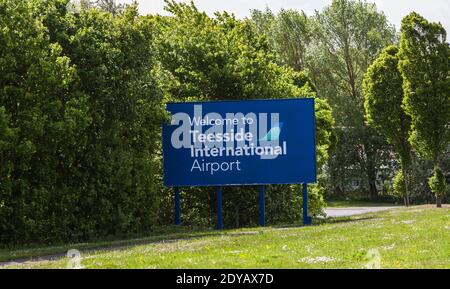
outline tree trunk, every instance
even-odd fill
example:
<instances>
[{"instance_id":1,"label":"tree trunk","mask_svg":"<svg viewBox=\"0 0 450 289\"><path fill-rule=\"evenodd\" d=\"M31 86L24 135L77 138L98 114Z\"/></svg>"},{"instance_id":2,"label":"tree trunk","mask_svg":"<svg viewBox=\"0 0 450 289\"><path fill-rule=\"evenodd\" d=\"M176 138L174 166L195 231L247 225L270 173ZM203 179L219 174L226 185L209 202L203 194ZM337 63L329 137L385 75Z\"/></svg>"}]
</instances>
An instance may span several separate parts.
<instances>
[{"instance_id":1,"label":"tree trunk","mask_svg":"<svg viewBox=\"0 0 450 289\"><path fill-rule=\"evenodd\" d=\"M372 162L370 162L369 164L368 162L367 174L369 189L369 194L372 199L378 197L378 191L376 185L376 171L374 167Z\"/></svg>"},{"instance_id":2,"label":"tree trunk","mask_svg":"<svg viewBox=\"0 0 450 289\"><path fill-rule=\"evenodd\" d=\"M377 172L376 165L375 156L376 152L373 151L368 143L364 142L363 147L364 152L365 156L365 170L369 188L369 194L370 198L374 199L378 197L378 191L376 185Z\"/></svg>"},{"instance_id":3,"label":"tree trunk","mask_svg":"<svg viewBox=\"0 0 450 289\"><path fill-rule=\"evenodd\" d=\"M409 177L409 169L404 163L402 166L402 172L405 185L405 197L404 195L405 202L405 206L408 207L409 207L410 204L409 197L410 184Z\"/></svg>"},{"instance_id":4,"label":"tree trunk","mask_svg":"<svg viewBox=\"0 0 450 289\"><path fill-rule=\"evenodd\" d=\"M442 197L440 196L436 196L436 207L438 208L442 208Z\"/></svg>"},{"instance_id":5,"label":"tree trunk","mask_svg":"<svg viewBox=\"0 0 450 289\"><path fill-rule=\"evenodd\" d=\"M341 197L343 195L343 191L340 185L338 185L334 187L334 191L335 195Z\"/></svg>"},{"instance_id":6,"label":"tree trunk","mask_svg":"<svg viewBox=\"0 0 450 289\"><path fill-rule=\"evenodd\" d=\"M439 168L439 156L436 154L433 158L434 167L433 174L437 174L436 173L437 168ZM435 192L436 196L436 206L437 208L441 208L442 206L442 201L443 195L441 196L438 195L439 192Z\"/></svg>"},{"instance_id":7,"label":"tree trunk","mask_svg":"<svg viewBox=\"0 0 450 289\"><path fill-rule=\"evenodd\" d=\"M376 187L375 181L373 181L369 179L369 193L371 198L374 199L378 196L378 191Z\"/></svg>"}]
</instances>

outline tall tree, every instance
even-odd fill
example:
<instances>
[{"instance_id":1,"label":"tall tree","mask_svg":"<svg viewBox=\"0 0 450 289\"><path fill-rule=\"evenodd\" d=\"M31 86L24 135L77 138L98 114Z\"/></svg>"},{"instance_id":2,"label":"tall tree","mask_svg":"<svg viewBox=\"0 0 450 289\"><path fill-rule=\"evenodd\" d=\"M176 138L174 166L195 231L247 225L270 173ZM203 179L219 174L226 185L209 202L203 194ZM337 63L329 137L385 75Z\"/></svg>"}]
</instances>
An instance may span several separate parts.
<instances>
[{"instance_id":1,"label":"tall tree","mask_svg":"<svg viewBox=\"0 0 450 289\"><path fill-rule=\"evenodd\" d=\"M407 114L411 116L412 124L412 132L409 139L413 147L422 157L432 160L435 168L435 176L439 174L443 154L450 142L450 77L449 72L450 50L449 45L446 41L446 32L440 23L430 23L414 11L402 20L399 56L399 68L403 77L404 101L404 106ZM444 192L435 191L437 207L441 207L441 200ZM442 188L442 186L432 186L436 188Z\"/></svg>"},{"instance_id":2,"label":"tall tree","mask_svg":"<svg viewBox=\"0 0 450 289\"><path fill-rule=\"evenodd\" d=\"M375 4L360 1L334 0L330 6L325 7L322 12L316 12L313 23L314 27L313 40L308 54L307 67L310 74L317 87L319 96L327 98L332 106L338 130L341 130L341 143L354 143L352 150L357 152L355 159L345 167L357 167L364 172L364 179L371 197L377 196L376 176L380 163L381 155L386 148L381 138L373 128L367 126L364 121L364 100L362 92L362 82L364 74L370 64L381 50L395 40L395 30L387 21L385 15L377 10ZM344 166L340 163L337 171L345 172ZM348 149L338 144L337 149ZM351 137L351 141L345 140Z\"/></svg>"},{"instance_id":3,"label":"tall tree","mask_svg":"<svg viewBox=\"0 0 450 289\"><path fill-rule=\"evenodd\" d=\"M269 42L276 53L278 63L287 65L298 71L303 71L306 67L306 51L311 39L311 26L309 22L309 19L303 11L287 10L282 9L276 16L268 9L266 11L252 10L252 19L260 31L266 34Z\"/></svg>"},{"instance_id":4,"label":"tall tree","mask_svg":"<svg viewBox=\"0 0 450 289\"><path fill-rule=\"evenodd\" d=\"M127 5L122 4L118 4L116 0L96 0L95 5L104 11L111 13L112 15L116 15L123 11L126 6ZM137 6L136 1L133 1L133 5Z\"/></svg>"},{"instance_id":5,"label":"tall tree","mask_svg":"<svg viewBox=\"0 0 450 289\"><path fill-rule=\"evenodd\" d=\"M374 126L387 140L393 147L401 165L401 169L405 190L400 190L406 194L404 195L405 205L409 207L409 168L411 164L411 148L408 141L411 123L410 117L404 111L402 107L403 97L403 80L398 67L398 47L392 45L384 49L368 69L363 82L363 89L365 100L364 104L367 123Z\"/></svg>"}]
</instances>

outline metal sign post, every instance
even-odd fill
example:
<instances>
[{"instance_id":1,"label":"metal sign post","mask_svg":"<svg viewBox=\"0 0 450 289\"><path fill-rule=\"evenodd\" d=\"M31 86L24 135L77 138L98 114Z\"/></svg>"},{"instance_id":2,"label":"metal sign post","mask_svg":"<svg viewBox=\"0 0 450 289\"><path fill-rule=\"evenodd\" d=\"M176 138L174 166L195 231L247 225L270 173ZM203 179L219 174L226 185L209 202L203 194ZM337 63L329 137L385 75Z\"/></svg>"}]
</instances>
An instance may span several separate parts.
<instances>
[{"instance_id":1,"label":"metal sign post","mask_svg":"<svg viewBox=\"0 0 450 289\"><path fill-rule=\"evenodd\" d=\"M311 225L312 221L311 217L308 216L308 210L307 191L307 185L305 182L302 186L303 212L303 224L306 225Z\"/></svg>"},{"instance_id":2,"label":"metal sign post","mask_svg":"<svg viewBox=\"0 0 450 289\"><path fill-rule=\"evenodd\" d=\"M216 188L217 200L217 224L216 229L219 230L223 229L223 225L222 208L222 188L221 186L217 186Z\"/></svg>"},{"instance_id":3,"label":"metal sign post","mask_svg":"<svg viewBox=\"0 0 450 289\"><path fill-rule=\"evenodd\" d=\"M181 206L180 195L180 191L179 187L174 187L175 199L175 225L180 225L181 223Z\"/></svg>"}]
</instances>

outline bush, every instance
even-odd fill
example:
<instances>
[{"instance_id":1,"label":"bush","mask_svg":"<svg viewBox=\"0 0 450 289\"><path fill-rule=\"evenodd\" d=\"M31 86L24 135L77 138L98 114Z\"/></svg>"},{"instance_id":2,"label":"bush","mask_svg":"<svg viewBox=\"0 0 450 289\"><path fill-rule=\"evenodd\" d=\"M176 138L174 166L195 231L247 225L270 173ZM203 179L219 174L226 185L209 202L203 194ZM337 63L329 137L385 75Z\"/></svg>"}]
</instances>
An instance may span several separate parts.
<instances>
[{"instance_id":1,"label":"bush","mask_svg":"<svg viewBox=\"0 0 450 289\"><path fill-rule=\"evenodd\" d=\"M152 30L147 21L138 16L136 8L130 7L116 16L94 9L72 14L66 11L66 1L24 1L0 0L0 60L2 72L0 76L0 241L1 245L87 241L109 235L119 235L145 232L157 225L160 199L160 169L158 155L160 148L160 126L166 115L162 102L164 95L158 85L159 80L152 72L156 65L152 47Z\"/></svg>"},{"instance_id":2,"label":"bush","mask_svg":"<svg viewBox=\"0 0 450 289\"><path fill-rule=\"evenodd\" d=\"M393 179L393 184L394 192L397 196L404 197L406 194L406 186L404 181L403 174L402 170L399 170L396 174Z\"/></svg>"},{"instance_id":3,"label":"bush","mask_svg":"<svg viewBox=\"0 0 450 289\"><path fill-rule=\"evenodd\" d=\"M433 176L432 176L428 179L428 183L431 190L435 195L436 196L437 204L439 207L441 205L441 201L446 191L446 182L445 177L442 171L439 167L435 167Z\"/></svg>"}]
</instances>

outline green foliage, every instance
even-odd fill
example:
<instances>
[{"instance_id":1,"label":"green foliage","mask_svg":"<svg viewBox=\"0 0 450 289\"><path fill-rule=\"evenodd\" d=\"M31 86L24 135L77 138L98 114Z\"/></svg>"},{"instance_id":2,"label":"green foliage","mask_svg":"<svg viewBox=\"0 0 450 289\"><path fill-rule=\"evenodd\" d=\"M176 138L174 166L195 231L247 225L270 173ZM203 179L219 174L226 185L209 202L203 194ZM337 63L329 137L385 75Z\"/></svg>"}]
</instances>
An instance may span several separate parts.
<instances>
[{"instance_id":1,"label":"green foliage","mask_svg":"<svg viewBox=\"0 0 450 289\"><path fill-rule=\"evenodd\" d=\"M369 67L365 75L363 82L363 92L365 99L364 103L366 120L368 124L374 126L387 140L392 146L401 166L401 171L407 179L405 186L405 190L401 194L405 196L405 205L409 206L409 176L411 161L411 148L408 140L410 132L411 120L409 116L405 113L402 106L403 98L403 80L398 68L398 48L392 45L385 48Z\"/></svg>"},{"instance_id":2,"label":"green foliage","mask_svg":"<svg viewBox=\"0 0 450 289\"><path fill-rule=\"evenodd\" d=\"M368 192L371 197L375 197L379 194L375 185L377 172L381 166L385 166L384 158L387 148L383 140L375 130L364 123L364 101L362 87L363 77L370 63L386 45L391 44L395 37L394 29L388 23L384 14L378 11L375 5L360 1L335 0L321 12L317 12L311 23L313 34L313 38L310 51L307 55L307 67L318 89L318 94L330 102L337 125L336 132L338 143L335 147L335 153L330 159L330 169L334 175L331 182L332 188L336 193L342 192L353 181L357 181L359 185L359 190ZM342 180L341 186L334 182L335 178Z\"/></svg>"},{"instance_id":3,"label":"green foliage","mask_svg":"<svg viewBox=\"0 0 450 289\"><path fill-rule=\"evenodd\" d=\"M231 99L273 98L314 96L314 92L309 89L295 86L293 79L293 72L286 68L276 65L263 37L259 35L249 21L240 21L224 12L223 14L217 14L215 18L210 18L204 13L200 13L194 5L168 2L168 9L175 17L159 17L155 19L160 30L157 45L160 60L163 65L174 77L176 84L170 91L174 98L179 101L193 99L197 100L208 99L218 100Z\"/></svg>"},{"instance_id":4,"label":"green foliage","mask_svg":"<svg viewBox=\"0 0 450 289\"><path fill-rule=\"evenodd\" d=\"M405 182L403 177L403 173L400 169L396 174L393 180L393 188L396 195L403 197L406 195L406 189Z\"/></svg>"},{"instance_id":5,"label":"green foliage","mask_svg":"<svg viewBox=\"0 0 450 289\"><path fill-rule=\"evenodd\" d=\"M345 125L359 122L363 113L362 79L370 63L386 45L391 44L395 38L395 31L388 23L384 14L376 9L375 4L359 1L335 0L321 12L317 12L311 23L314 34L312 48L308 56L308 70L319 89L319 93L331 101L332 106L338 110L334 113L339 115L338 121Z\"/></svg>"},{"instance_id":6,"label":"green foliage","mask_svg":"<svg viewBox=\"0 0 450 289\"><path fill-rule=\"evenodd\" d=\"M287 10L282 9L276 16L269 10L264 11L254 10L252 12L252 19L256 25L259 31L267 35L268 41L276 53L277 62L290 66L297 71L303 71L306 67L306 58L307 46L310 44L312 36L311 26L308 18L303 11Z\"/></svg>"},{"instance_id":7,"label":"green foliage","mask_svg":"<svg viewBox=\"0 0 450 289\"><path fill-rule=\"evenodd\" d=\"M428 180L428 184L431 189L431 191L437 196L435 197L441 198L443 197L446 191L446 182L445 177L442 171L439 167L435 167L434 174Z\"/></svg>"},{"instance_id":8,"label":"green foliage","mask_svg":"<svg viewBox=\"0 0 450 289\"><path fill-rule=\"evenodd\" d=\"M395 46L387 46L367 70L363 83L363 90L365 98L364 106L367 122L377 128L380 133L385 136L389 143L394 146L394 151L399 155L402 165L408 165L411 161L411 150L408 141L410 130L410 117L406 115L402 107L403 97L403 92L402 88L403 80L398 68L398 56L397 58L398 48Z\"/></svg>"},{"instance_id":9,"label":"green foliage","mask_svg":"<svg viewBox=\"0 0 450 289\"><path fill-rule=\"evenodd\" d=\"M35 243L89 240L100 236L147 231L156 224L158 215L160 170L158 158L160 125L165 116L162 102L163 94L151 68L156 67L152 47L152 27L140 18L135 7L129 7L116 17L96 9L82 10L74 14L66 12L66 1L22 1L0 0L0 9L0 140L0 243Z\"/></svg>"},{"instance_id":10,"label":"green foliage","mask_svg":"<svg viewBox=\"0 0 450 289\"><path fill-rule=\"evenodd\" d=\"M70 85L74 82L75 70L68 58L62 55L62 49L59 44L51 43L40 18L34 16L36 6L30 6L34 2L0 0L0 48L1 53L0 99L2 130L2 147L0 161L1 199L0 214L0 243L15 241L26 242L39 235L45 239L52 230L52 223L57 219L49 213L54 209L47 202L65 192L54 184L63 181L56 178L65 158L70 158L71 153L61 144L68 140L77 140L76 135L83 127L83 121L77 124L76 112L83 114L83 107L78 107L76 101L70 99ZM77 146L77 142L69 144Z\"/></svg>"},{"instance_id":11,"label":"green foliage","mask_svg":"<svg viewBox=\"0 0 450 289\"><path fill-rule=\"evenodd\" d=\"M317 166L320 174L324 165L326 165L329 155L330 147L332 146L333 142L335 136L333 131L334 125L334 119L332 115L332 111L331 107L326 100L319 98L315 98L315 111L316 133L316 144Z\"/></svg>"},{"instance_id":12,"label":"green foliage","mask_svg":"<svg viewBox=\"0 0 450 289\"><path fill-rule=\"evenodd\" d=\"M411 116L412 124L412 131L409 139L413 147L421 156L432 160L436 163L443 152L450 142L450 93L450 82L449 71L450 49L446 39L446 32L441 24L429 22L418 14L413 12L402 20L399 56L399 69L403 77L404 101L404 107L407 114Z\"/></svg>"}]
</instances>

